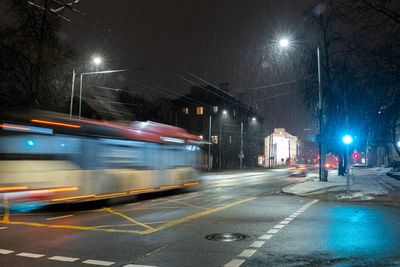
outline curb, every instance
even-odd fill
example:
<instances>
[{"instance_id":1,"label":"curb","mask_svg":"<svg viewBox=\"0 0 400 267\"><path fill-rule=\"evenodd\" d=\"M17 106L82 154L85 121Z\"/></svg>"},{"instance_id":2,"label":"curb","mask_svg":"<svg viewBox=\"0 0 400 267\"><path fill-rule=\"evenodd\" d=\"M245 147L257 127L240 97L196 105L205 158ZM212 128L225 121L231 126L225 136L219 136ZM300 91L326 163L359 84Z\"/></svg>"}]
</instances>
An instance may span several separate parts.
<instances>
[{"instance_id":1,"label":"curb","mask_svg":"<svg viewBox=\"0 0 400 267\"><path fill-rule=\"evenodd\" d=\"M313 178L309 178L309 179L303 181L292 183L294 184L290 184L282 188L281 187L281 192L284 193L294 195L303 196L312 194L317 193L321 191L322 191L326 192L328 188L329 189L337 187L346 186L345 184L341 185L334 185L318 189L310 191L300 194L293 193L291 192L287 192L283 190L287 187L291 187L297 184L299 184L310 180Z\"/></svg>"},{"instance_id":2,"label":"curb","mask_svg":"<svg viewBox=\"0 0 400 267\"><path fill-rule=\"evenodd\" d=\"M294 185L303 183L308 181L314 178L317 178L315 177L312 177L308 178L304 180L291 183L281 188L281 193L291 194L294 195L298 195L293 193L287 192L285 192L284 189L290 187L294 186Z\"/></svg>"}]
</instances>

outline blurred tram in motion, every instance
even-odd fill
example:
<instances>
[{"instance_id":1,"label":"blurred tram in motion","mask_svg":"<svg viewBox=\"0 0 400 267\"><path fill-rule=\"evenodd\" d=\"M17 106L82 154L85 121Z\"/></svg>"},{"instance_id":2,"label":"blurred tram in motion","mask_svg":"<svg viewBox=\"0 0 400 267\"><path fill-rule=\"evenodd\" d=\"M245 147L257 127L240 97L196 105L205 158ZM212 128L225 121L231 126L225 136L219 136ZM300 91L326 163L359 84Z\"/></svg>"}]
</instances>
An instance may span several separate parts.
<instances>
[{"instance_id":1,"label":"blurred tram in motion","mask_svg":"<svg viewBox=\"0 0 400 267\"><path fill-rule=\"evenodd\" d=\"M83 201L164 190L175 188L197 185L200 148L196 145L201 141L199 137L190 134L184 129L154 122L134 122L129 125L103 121L71 119L60 115L38 113L27 116L20 115L1 119L0 126L0 197L20 201L44 201L50 203L77 201Z\"/></svg>"}]
</instances>

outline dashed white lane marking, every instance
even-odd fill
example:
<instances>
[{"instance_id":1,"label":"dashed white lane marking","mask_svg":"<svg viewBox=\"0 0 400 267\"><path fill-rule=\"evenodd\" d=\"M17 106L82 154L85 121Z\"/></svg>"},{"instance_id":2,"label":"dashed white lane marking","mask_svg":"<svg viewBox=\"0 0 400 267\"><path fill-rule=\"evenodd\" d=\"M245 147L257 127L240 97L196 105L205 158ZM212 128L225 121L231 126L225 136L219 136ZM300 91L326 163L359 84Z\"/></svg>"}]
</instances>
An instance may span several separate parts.
<instances>
[{"instance_id":1,"label":"dashed white lane marking","mask_svg":"<svg viewBox=\"0 0 400 267\"><path fill-rule=\"evenodd\" d=\"M68 262L73 262L77 260L79 260L79 258L64 257L62 256L54 256L47 259L54 260Z\"/></svg>"},{"instance_id":2,"label":"dashed white lane marking","mask_svg":"<svg viewBox=\"0 0 400 267\"><path fill-rule=\"evenodd\" d=\"M84 261L82 263L94 265L109 266L110 266L116 262L103 261L97 260L90 260L92 259Z\"/></svg>"},{"instance_id":3,"label":"dashed white lane marking","mask_svg":"<svg viewBox=\"0 0 400 267\"><path fill-rule=\"evenodd\" d=\"M7 254L13 253L15 251L10 250L0 249L0 254L6 255Z\"/></svg>"},{"instance_id":4,"label":"dashed white lane marking","mask_svg":"<svg viewBox=\"0 0 400 267\"><path fill-rule=\"evenodd\" d=\"M7 229L9 227L0 227L0 230Z\"/></svg>"},{"instance_id":5,"label":"dashed white lane marking","mask_svg":"<svg viewBox=\"0 0 400 267\"><path fill-rule=\"evenodd\" d=\"M284 221L290 221L294 219L295 218L288 218L290 217L286 218L285 217Z\"/></svg>"},{"instance_id":6,"label":"dashed white lane marking","mask_svg":"<svg viewBox=\"0 0 400 267\"><path fill-rule=\"evenodd\" d=\"M270 234L274 234L278 232L280 230L278 229L271 229L266 233Z\"/></svg>"},{"instance_id":7,"label":"dashed white lane marking","mask_svg":"<svg viewBox=\"0 0 400 267\"><path fill-rule=\"evenodd\" d=\"M53 220L58 219L70 217L75 215L69 214L71 215L66 215L55 217L44 219L47 220Z\"/></svg>"},{"instance_id":8,"label":"dashed white lane marking","mask_svg":"<svg viewBox=\"0 0 400 267\"><path fill-rule=\"evenodd\" d=\"M284 220L279 223L280 224L286 224L290 223L290 221Z\"/></svg>"},{"instance_id":9,"label":"dashed white lane marking","mask_svg":"<svg viewBox=\"0 0 400 267\"><path fill-rule=\"evenodd\" d=\"M237 256L242 257L250 257L257 251L253 249L246 249L244 250Z\"/></svg>"},{"instance_id":10,"label":"dashed white lane marking","mask_svg":"<svg viewBox=\"0 0 400 267\"><path fill-rule=\"evenodd\" d=\"M263 235L258 238L260 239L269 239L273 236L271 235Z\"/></svg>"},{"instance_id":11,"label":"dashed white lane marking","mask_svg":"<svg viewBox=\"0 0 400 267\"><path fill-rule=\"evenodd\" d=\"M129 264L128 265L124 265L124 267L157 267L155 266L143 265Z\"/></svg>"},{"instance_id":12,"label":"dashed white lane marking","mask_svg":"<svg viewBox=\"0 0 400 267\"><path fill-rule=\"evenodd\" d=\"M244 260L238 259L234 259L232 260L223 266L226 267L237 267L244 263L246 261Z\"/></svg>"},{"instance_id":13,"label":"dashed white lane marking","mask_svg":"<svg viewBox=\"0 0 400 267\"><path fill-rule=\"evenodd\" d=\"M283 224L279 224L277 225L276 225L272 228L277 229L281 229L286 226Z\"/></svg>"},{"instance_id":14,"label":"dashed white lane marking","mask_svg":"<svg viewBox=\"0 0 400 267\"><path fill-rule=\"evenodd\" d=\"M26 253L20 253L18 254L15 255L18 256L33 258L39 258L45 256L44 254L40 254Z\"/></svg>"},{"instance_id":15,"label":"dashed white lane marking","mask_svg":"<svg viewBox=\"0 0 400 267\"><path fill-rule=\"evenodd\" d=\"M264 245L265 243L265 241L257 241L253 242L250 246L250 247L257 248L258 248Z\"/></svg>"}]
</instances>

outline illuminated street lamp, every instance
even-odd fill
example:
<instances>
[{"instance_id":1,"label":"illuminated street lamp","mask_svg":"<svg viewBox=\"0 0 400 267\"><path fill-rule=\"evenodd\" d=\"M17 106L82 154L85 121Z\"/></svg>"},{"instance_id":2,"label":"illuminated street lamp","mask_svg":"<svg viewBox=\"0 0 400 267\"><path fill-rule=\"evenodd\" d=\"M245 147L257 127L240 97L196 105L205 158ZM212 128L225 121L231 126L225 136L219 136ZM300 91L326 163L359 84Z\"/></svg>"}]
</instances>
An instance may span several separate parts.
<instances>
[{"instance_id":1,"label":"illuminated street lamp","mask_svg":"<svg viewBox=\"0 0 400 267\"><path fill-rule=\"evenodd\" d=\"M397 145L400 149L400 141L399 142L398 140Z\"/></svg>"},{"instance_id":2,"label":"illuminated street lamp","mask_svg":"<svg viewBox=\"0 0 400 267\"><path fill-rule=\"evenodd\" d=\"M321 77L320 56L320 52L319 47L318 45L316 50L317 54L318 75L319 95L319 101L318 105L319 111L319 124L320 132L319 134L323 140L323 124L322 103L322 90ZM323 143L323 141L319 141L319 154L321 155L321 159L319 161L319 180L322 181L327 181L327 176L326 178L323 174L323 169L325 161L325 151ZM287 38L283 38L279 41L279 44L282 48L286 48L290 46L290 40Z\"/></svg>"},{"instance_id":3,"label":"illuminated street lamp","mask_svg":"<svg viewBox=\"0 0 400 267\"><path fill-rule=\"evenodd\" d=\"M73 101L74 90L75 80L75 73L76 75L74 68L73 70L72 80L71 91L70 109L70 117L72 117ZM94 56L92 62L97 66L99 66L102 62L102 61L101 57L97 56ZM80 114L79 115L80 117Z\"/></svg>"},{"instance_id":4,"label":"illuminated street lamp","mask_svg":"<svg viewBox=\"0 0 400 267\"><path fill-rule=\"evenodd\" d=\"M290 43L289 39L285 38L284 38L279 41L279 45L284 48L288 47Z\"/></svg>"},{"instance_id":5,"label":"illuminated street lamp","mask_svg":"<svg viewBox=\"0 0 400 267\"><path fill-rule=\"evenodd\" d=\"M102 59L99 57L97 56L93 58L93 63L97 66L101 64L102 63Z\"/></svg>"},{"instance_id":6,"label":"illuminated street lamp","mask_svg":"<svg viewBox=\"0 0 400 267\"><path fill-rule=\"evenodd\" d=\"M350 194L350 181L349 183L350 177L349 173L350 169L349 151L349 146L351 145L353 141L353 137L347 134L343 136L342 139L343 144L345 144L346 148L346 155L347 159L346 170L347 190L347 194Z\"/></svg>"}]
</instances>

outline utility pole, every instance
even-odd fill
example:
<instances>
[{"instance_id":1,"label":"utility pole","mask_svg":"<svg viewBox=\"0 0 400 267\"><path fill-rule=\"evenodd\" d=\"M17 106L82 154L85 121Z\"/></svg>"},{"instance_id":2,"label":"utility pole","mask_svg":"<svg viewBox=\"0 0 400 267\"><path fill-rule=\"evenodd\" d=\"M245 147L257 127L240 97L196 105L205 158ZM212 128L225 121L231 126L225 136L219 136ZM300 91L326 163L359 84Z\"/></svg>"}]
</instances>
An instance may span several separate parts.
<instances>
[{"instance_id":1,"label":"utility pole","mask_svg":"<svg viewBox=\"0 0 400 267\"><path fill-rule=\"evenodd\" d=\"M241 122L241 133L240 148L240 156L239 154L240 162L240 169L242 169L243 152L243 122Z\"/></svg>"},{"instance_id":2,"label":"utility pole","mask_svg":"<svg viewBox=\"0 0 400 267\"><path fill-rule=\"evenodd\" d=\"M219 164L219 166L220 171L222 166L221 162L222 158L221 152L222 154L222 113L220 117L219 130L219 162L218 166Z\"/></svg>"},{"instance_id":3,"label":"utility pole","mask_svg":"<svg viewBox=\"0 0 400 267\"><path fill-rule=\"evenodd\" d=\"M319 152L320 156L319 165L319 180L322 181L326 181L327 183L327 178L325 175L324 169L325 163L325 148L323 142L325 142L324 133L323 135L324 130L323 123L323 102L322 104L323 97L321 81L321 73L320 58L320 54L319 45L317 48L318 74L318 78L319 94L319 126L320 130L319 137L320 135L319 146Z\"/></svg>"},{"instance_id":4,"label":"utility pole","mask_svg":"<svg viewBox=\"0 0 400 267\"><path fill-rule=\"evenodd\" d=\"M211 167L211 162L210 164L211 154L211 136L212 132L211 134L212 128L211 130L212 124L212 116L210 113L209 120L209 136L208 153L208 170L210 173Z\"/></svg>"}]
</instances>

